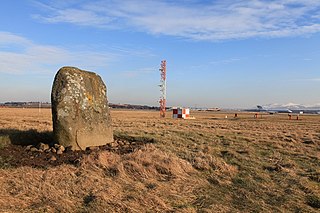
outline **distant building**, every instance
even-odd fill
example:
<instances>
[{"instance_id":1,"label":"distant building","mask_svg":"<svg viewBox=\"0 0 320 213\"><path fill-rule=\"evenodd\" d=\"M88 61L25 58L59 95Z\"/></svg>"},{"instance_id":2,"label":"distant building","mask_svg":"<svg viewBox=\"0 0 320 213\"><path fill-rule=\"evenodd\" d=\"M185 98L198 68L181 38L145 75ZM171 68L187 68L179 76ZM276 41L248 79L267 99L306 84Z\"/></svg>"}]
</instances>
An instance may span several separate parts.
<instances>
[{"instance_id":1,"label":"distant building","mask_svg":"<svg viewBox=\"0 0 320 213\"><path fill-rule=\"evenodd\" d=\"M209 108L205 111L220 111L221 109L217 107L213 108Z\"/></svg>"},{"instance_id":2,"label":"distant building","mask_svg":"<svg viewBox=\"0 0 320 213\"><path fill-rule=\"evenodd\" d=\"M171 109L173 110L173 118L179 118L186 119L190 118L190 109L188 108L183 108L177 107L179 108L175 108Z\"/></svg>"}]
</instances>

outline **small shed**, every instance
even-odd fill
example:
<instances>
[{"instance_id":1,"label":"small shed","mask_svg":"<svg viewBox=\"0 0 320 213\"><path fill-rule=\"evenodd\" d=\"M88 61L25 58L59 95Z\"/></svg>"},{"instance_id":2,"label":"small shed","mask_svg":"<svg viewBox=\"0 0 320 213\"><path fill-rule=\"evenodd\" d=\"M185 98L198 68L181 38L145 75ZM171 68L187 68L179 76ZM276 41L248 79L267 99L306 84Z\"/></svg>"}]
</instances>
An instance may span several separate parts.
<instances>
[{"instance_id":1,"label":"small shed","mask_svg":"<svg viewBox=\"0 0 320 213\"><path fill-rule=\"evenodd\" d=\"M177 118L188 119L190 118L190 110L189 108L185 108L177 107L178 108L173 108L173 118Z\"/></svg>"}]
</instances>

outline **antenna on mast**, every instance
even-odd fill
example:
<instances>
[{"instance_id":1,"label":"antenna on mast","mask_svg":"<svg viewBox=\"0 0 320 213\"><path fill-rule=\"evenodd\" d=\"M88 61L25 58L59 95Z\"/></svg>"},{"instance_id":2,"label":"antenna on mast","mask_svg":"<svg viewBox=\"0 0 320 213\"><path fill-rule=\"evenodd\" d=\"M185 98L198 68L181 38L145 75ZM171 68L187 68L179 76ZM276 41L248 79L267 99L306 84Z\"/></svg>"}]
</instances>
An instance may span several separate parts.
<instances>
[{"instance_id":1,"label":"antenna on mast","mask_svg":"<svg viewBox=\"0 0 320 213\"><path fill-rule=\"evenodd\" d=\"M160 88L161 96L159 101L160 105L160 116L161 118L165 118L166 108L166 60L162 60L161 62L161 66L159 70L160 72L161 79L160 80Z\"/></svg>"}]
</instances>

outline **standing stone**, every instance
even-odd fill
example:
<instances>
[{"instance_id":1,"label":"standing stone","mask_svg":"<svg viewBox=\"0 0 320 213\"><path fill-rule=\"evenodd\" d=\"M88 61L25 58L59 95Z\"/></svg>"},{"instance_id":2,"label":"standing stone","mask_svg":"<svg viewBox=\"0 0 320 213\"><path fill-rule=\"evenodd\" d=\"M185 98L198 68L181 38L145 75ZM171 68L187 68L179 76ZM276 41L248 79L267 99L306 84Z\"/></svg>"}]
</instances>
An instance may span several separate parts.
<instances>
[{"instance_id":1,"label":"standing stone","mask_svg":"<svg viewBox=\"0 0 320 213\"><path fill-rule=\"evenodd\" d=\"M114 142L113 141L113 131L111 125L111 118L108 105L106 93L106 87L100 76L95 73L81 70L74 67L63 67L58 72L55 77L53 84L51 96L52 108L53 130L55 142L66 147L71 147L72 150L84 150L88 147L93 146L99 146Z\"/></svg>"}]
</instances>

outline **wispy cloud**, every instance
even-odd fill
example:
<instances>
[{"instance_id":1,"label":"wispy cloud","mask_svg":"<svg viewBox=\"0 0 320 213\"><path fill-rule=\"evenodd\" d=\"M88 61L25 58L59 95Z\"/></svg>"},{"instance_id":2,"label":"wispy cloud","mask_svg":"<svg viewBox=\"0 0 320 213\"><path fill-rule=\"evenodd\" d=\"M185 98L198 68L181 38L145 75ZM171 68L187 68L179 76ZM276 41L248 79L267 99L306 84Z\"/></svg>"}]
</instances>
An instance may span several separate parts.
<instances>
[{"instance_id":1,"label":"wispy cloud","mask_svg":"<svg viewBox=\"0 0 320 213\"><path fill-rule=\"evenodd\" d=\"M50 23L68 23L85 26L104 28L131 29L157 35L167 35L181 37L196 40L208 40L213 41L229 39L242 39L254 37L282 37L313 34L312 33L320 32L320 17L318 12L320 9L320 1L316 0L276 0L272 1L266 0L229 0L207 1L206 2L198 0L186 1L179 0L174 2L163 0L150 1L130 0L117 1L115 0L101 0L97 1L84 1L78 4L64 4L57 6L53 6L54 4L39 4L46 13L33 15L39 20Z\"/></svg>"},{"instance_id":2,"label":"wispy cloud","mask_svg":"<svg viewBox=\"0 0 320 213\"><path fill-rule=\"evenodd\" d=\"M16 44L23 45L29 45L32 43L27 39L18 35L13 34L8 32L1 32L0 30L0 47L4 47L8 45Z\"/></svg>"},{"instance_id":3,"label":"wispy cloud","mask_svg":"<svg viewBox=\"0 0 320 213\"><path fill-rule=\"evenodd\" d=\"M0 32L0 73L20 74L27 73L52 73L58 68L68 65L69 66L76 66L90 70L107 70L110 63L125 57L141 57L154 56L149 50L114 47L107 48L103 51L96 50L94 47L90 48L90 45L69 48L50 45L39 44L22 36L7 32Z\"/></svg>"}]
</instances>

